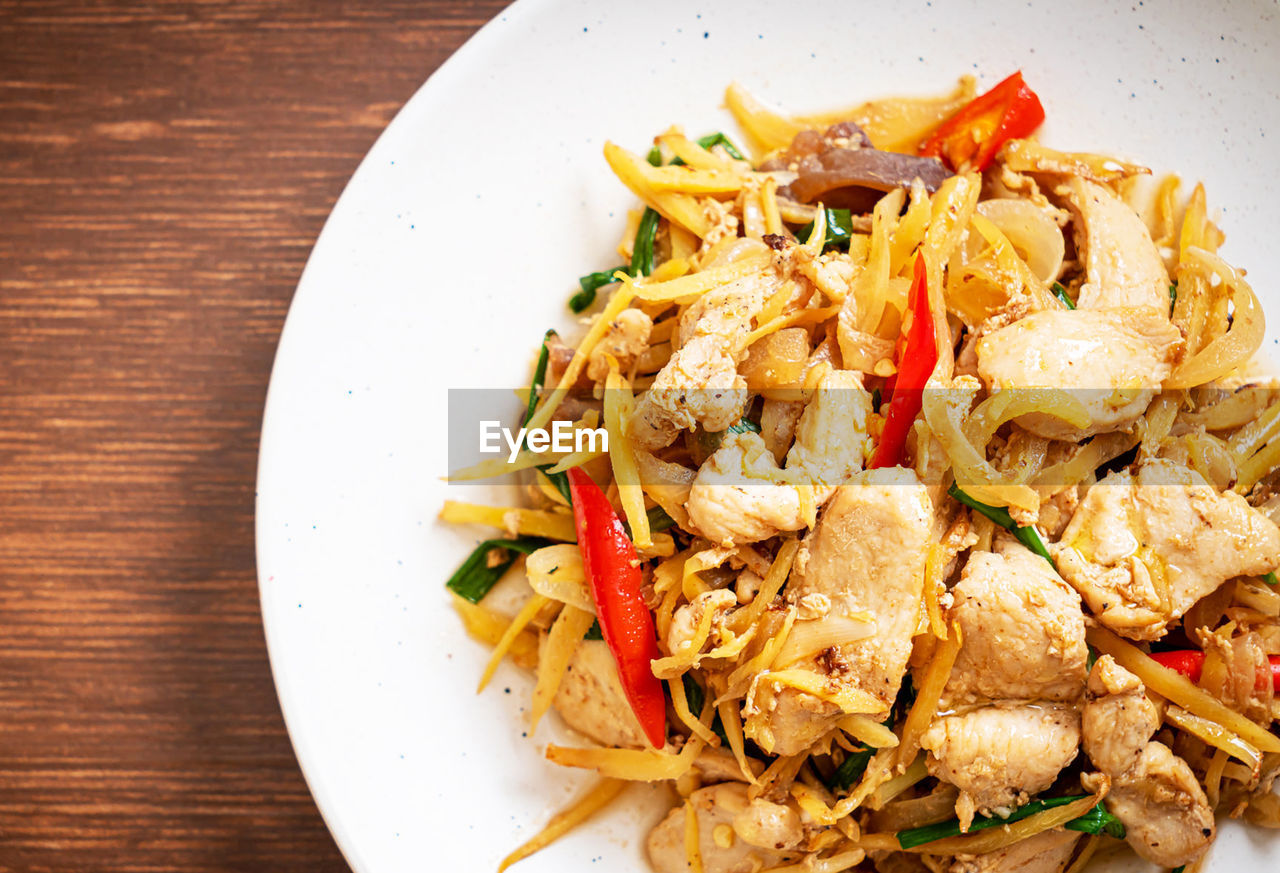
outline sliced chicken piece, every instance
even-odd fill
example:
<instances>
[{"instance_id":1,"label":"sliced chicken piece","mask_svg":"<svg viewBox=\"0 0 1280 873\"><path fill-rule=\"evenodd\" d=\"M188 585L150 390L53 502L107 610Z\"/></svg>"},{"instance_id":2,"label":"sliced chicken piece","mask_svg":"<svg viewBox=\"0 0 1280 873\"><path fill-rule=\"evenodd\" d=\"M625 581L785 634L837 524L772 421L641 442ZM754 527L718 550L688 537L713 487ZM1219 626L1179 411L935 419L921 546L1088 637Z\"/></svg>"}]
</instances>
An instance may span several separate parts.
<instances>
[{"instance_id":1,"label":"sliced chicken piece","mask_svg":"<svg viewBox=\"0 0 1280 873\"><path fill-rule=\"evenodd\" d=\"M608 356L618 359L620 369L625 372L635 358L645 351L653 325L651 317L639 309L629 308L623 310L609 326L605 334L592 350L588 358L587 371L588 377L594 381L603 381L609 372Z\"/></svg>"},{"instance_id":2,"label":"sliced chicken piece","mask_svg":"<svg viewBox=\"0 0 1280 873\"><path fill-rule=\"evenodd\" d=\"M988 706L936 719L922 738L922 747L930 753L925 761L931 774L961 789L956 813L966 830L976 812L1006 816L1016 807L1027 802L1031 796L1049 787L1062 769L1076 757L1080 740L1080 711L1073 706L1057 704L1020 704Z\"/></svg>"},{"instance_id":3,"label":"sliced chicken piece","mask_svg":"<svg viewBox=\"0 0 1280 873\"><path fill-rule=\"evenodd\" d=\"M799 818L794 810L760 799L749 801L746 784L731 782L704 787L692 793L689 799L697 817L699 853L705 873L756 873L763 868L776 866L798 858L800 853L785 851L798 845L803 835ZM676 806L649 834L647 845L650 860L657 873L685 873L689 870L685 840L686 814L684 806ZM749 839L773 842L768 848L753 844Z\"/></svg>"},{"instance_id":4,"label":"sliced chicken piece","mask_svg":"<svg viewBox=\"0 0 1280 873\"><path fill-rule=\"evenodd\" d=\"M1182 616L1190 606L1234 576L1263 574L1280 568L1280 528L1235 493L1219 493L1195 471L1159 458L1143 465L1135 476L1127 470L1112 473L1088 490L1059 543L1050 547L1062 576L1078 590L1098 620L1121 635L1140 640L1154 640L1164 636L1168 622Z\"/></svg>"},{"instance_id":5,"label":"sliced chicken piece","mask_svg":"<svg viewBox=\"0 0 1280 873\"><path fill-rule=\"evenodd\" d=\"M735 591L728 589L714 589L696 595L694 600L675 610L667 635L667 649L673 655L690 654L690 648L696 640L698 628L709 610L712 614L711 623L712 632L707 639L714 640L717 626L723 623L724 615L739 604Z\"/></svg>"},{"instance_id":6,"label":"sliced chicken piece","mask_svg":"<svg viewBox=\"0 0 1280 873\"><path fill-rule=\"evenodd\" d=\"M1139 679L1113 661L1108 655L1099 658L1089 676L1089 693L1082 720L1084 749L1094 764L1110 778L1111 788L1104 802L1108 810L1125 824L1127 841L1140 856L1153 863L1168 868L1188 864L1200 857L1213 840L1215 825L1211 807L1190 766L1162 743L1149 740L1159 726L1159 718ZM1094 778L1087 775L1081 779L1087 790L1095 790Z\"/></svg>"},{"instance_id":7,"label":"sliced chicken piece","mask_svg":"<svg viewBox=\"0 0 1280 873\"><path fill-rule=\"evenodd\" d=\"M1183 346L1182 336L1162 311L1147 307L1105 310L1048 310L1034 313L980 338L976 348L979 375L992 391L1041 387L1064 389L1083 404L1090 418L1086 426L1079 429L1054 416L1038 412L1020 416L1016 421L1025 429L1045 438L1078 441L1089 435L1126 428L1143 414L1169 373Z\"/></svg>"},{"instance_id":8,"label":"sliced chicken piece","mask_svg":"<svg viewBox=\"0 0 1280 873\"><path fill-rule=\"evenodd\" d=\"M844 483L862 468L867 448L867 418L871 411L872 398L863 386L859 374L846 370L833 370L823 377L797 425L794 444L787 455L787 470L800 472L807 482L816 488L821 502L838 486Z\"/></svg>"},{"instance_id":9,"label":"sliced chicken piece","mask_svg":"<svg viewBox=\"0 0 1280 873\"><path fill-rule=\"evenodd\" d=\"M1077 842L1082 835L1076 832L1059 829L1045 831L1000 850L979 855L956 855L947 873L1059 873L1065 868L1073 853Z\"/></svg>"},{"instance_id":10,"label":"sliced chicken piece","mask_svg":"<svg viewBox=\"0 0 1280 873\"><path fill-rule=\"evenodd\" d=\"M1088 652L1080 596L1054 572L1048 562L1013 541L1001 540L996 553L976 552L970 557L952 591L954 599L950 614L960 625L963 642L943 697L951 704L1001 699L1071 701L1078 699L1084 688Z\"/></svg>"},{"instance_id":11,"label":"sliced chicken piece","mask_svg":"<svg viewBox=\"0 0 1280 873\"><path fill-rule=\"evenodd\" d=\"M1163 260L1151 239L1146 224L1131 207L1105 187L1077 176L1055 190L1075 213L1077 250L1085 253L1087 281L1080 289L1077 305L1082 309L1147 306L1167 312L1169 305L1169 279Z\"/></svg>"},{"instance_id":12,"label":"sliced chicken piece","mask_svg":"<svg viewBox=\"0 0 1280 873\"><path fill-rule=\"evenodd\" d=\"M885 468L863 472L836 492L797 557L788 589L798 599L817 593L826 596L831 607L819 621L869 615L875 623L875 636L832 648L792 666L820 674L834 690L849 689L869 696L886 713L896 698L911 651L922 599L924 566L932 528L932 507L926 489L912 471L901 468ZM802 751L831 729L842 713L837 705L791 687L773 687L764 676L755 703L760 713L747 721L757 743L772 754L791 755Z\"/></svg>"},{"instance_id":13,"label":"sliced chicken piece","mask_svg":"<svg viewBox=\"0 0 1280 873\"><path fill-rule=\"evenodd\" d=\"M1162 743L1152 742L1146 745L1136 765L1121 778L1113 781L1112 789L1105 801L1107 809L1125 824L1127 841L1137 854L1155 864L1169 869L1188 864L1199 858L1213 841L1216 821L1203 790L1190 766Z\"/></svg>"},{"instance_id":14,"label":"sliced chicken piece","mask_svg":"<svg viewBox=\"0 0 1280 873\"><path fill-rule=\"evenodd\" d=\"M824 377L797 424L796 441L788 453L786 470L781 469L763 439L755 433L727 434L716 452L701 467L690 492L687 508L691 522L707 538L725 547L761 541L783 531L801 530L812 522L812 513L843 483L861 468L866 448L866 422L870 409L870 398L856 373L834 370Z\"/></svg>"},{"instance_id":15,"label":"sliced chicken piece","mask_svg":"<svg viewBox=\"0 0 1280 873\"><path fill-rule=\"evenodd\" d=\"M680 325L681 346L658 374L649 390L642 395L627 426L628 433L642 449L656 450L669 445L681 430L691 430L700 424L708 431L723 431L740 419L748 398L746 380L737 373L737 366L746 354L745 340L772 284L772 271L738 280L706 293L685 312Z\"/></svg>"},{"instance_id":16,"label":"sliced chicken piece","mask_svg":"<svg viewBox=\"0 0 1280 873\"><path fill-rule=\"evenodd\" d=\"M724 547L728 547L761 541L784 531L800 530L807 522L798 489L789 481L760 436L754 433L727 433L719 448L701 466L690 491L686 508L692 525L706 538Z\"/></svg>"},{"instance_id":17,"label":"sliced chicken piece","mask_svg":"<svg viewBox=\"0 0 1280 873\"><path fill-rule=\"evenodd\" d=\"M647 748L648 741L622 689L613 657L604 641L584 640L575 652L553 700L553 706L570 727L603 745L631 748Z\"/></svg>"},{"instance_id":18,"label":"sliced chicken piece","mask_svg":"<svg viewBox=\"0 0 1280 873\"><path fill-rule=\"evenodd\" d=\"M1103 655L1096 661L1088 679L1088 694L1082 716L1083 750L1096 767L1113 777L1124 773L1136 766L1143 750L1159 728L1160 718L1156 707L1146 696L1143 684L1136 676L1118 665L1110 655Z\"/></svg>"}]
</instances>

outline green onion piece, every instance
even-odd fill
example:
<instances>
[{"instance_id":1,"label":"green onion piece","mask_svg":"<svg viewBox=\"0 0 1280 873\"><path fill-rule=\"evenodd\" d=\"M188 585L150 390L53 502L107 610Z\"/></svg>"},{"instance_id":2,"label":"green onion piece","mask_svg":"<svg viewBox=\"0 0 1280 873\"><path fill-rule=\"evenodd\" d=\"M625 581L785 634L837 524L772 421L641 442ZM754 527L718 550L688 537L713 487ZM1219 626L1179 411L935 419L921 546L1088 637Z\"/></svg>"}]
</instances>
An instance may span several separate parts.
<instances>
[{"instance_id":1,"label":"green onion piece","mask_svg":"<svg viewBox=\"0 0 1280 873\"><path fill-rule=\"evenodd\" d=\"M546 374L549 360L549 349L546 341L557 334L554 330L546 331L530 388L530 393L522 425L528 422L533 416L537 403L539 393L545 385ZM559 473L553 474L548 472L554 464L539 465L535 468L546 476L566 500L571 502L571 495L566 473Z\"/></svg>"},{"instance_id":2,"label":"green onion piece","mask_svg":"<svg viewBox=\"0 0 1280 873\"><path fill-rule=\"evenodd\" d=\"M583 638L587 640L601 641L603 640L602 631L598 619L593 622Z\"/></svg>"},{"instance_id":3,"label":"green onion piece","mask_svg":"<svg viewBox=\"0 0 1280 873\"><path fill-rule=\"evenodd\" d=\"M705 693L702 687L687 671L681 677L689 710L693 716L700 717L705 703Z\"/></svg>"},{"instance_id":4,"label":"green onion piece","mask_svg":"<svg viewBox=\"0 0 1280 873\"><path fill-rule=\"evenodd\" d=\"M549 349L546 341L557 335L555 330L547 330L544 335L544 339L540 350L531 384L525 415L521 423L523 427L532 417L536 408L539 393L544 386L549 359Z\"/></svg>"},{"instance_id":5,"label":"green onion piece","mask_svg":"<svg viewBox=\"0 0 1280 873\"><path fill-rule=\"evenodd\" d=\"M657 167L662 165L662 155L658 146L654 145L647 154L647 162L652 166Z\"/></svg>"},{"instance_id":6,"label":"green onion piece","mask_svg":"<svg viewBox=\"0 0 1280 873\"><path fill-rule=\"evenodd\" d=\"M1091 672L1099 656L1098 651L1091 646L1087 646L1087 650L1088 654L1087 655L1086 672Z\"/></svg>"},{"instance_id":7,"label":"green onion piece","mask_svg":"<svg viewBox=\"0 0 1280 873\"><path fill-rule=\"evenodd\" d=\"M873 750L866 749L848 754L834 772L827 784L833 790L838 788L846 791L861 778L865 771L873 754Z\"/></svg>"},{"instance_id":8,"label":"green onion piece","mask_svg":"<svg viewBox=\"0 0 1280 873\"><path fill-rule=\"evenodd\" d=\"M618 271L628 271L629 267L625 265L605 271L592 272L579 278L580 291L574 294L569 301L569 307L575 313L580 313L590 306L595 300L599 288L617 282L613 274Z\"/></svg>"},{"instance_id":9,"label":"green onion piece","mask_svg":"<svg viewBox=\"0 0 1280 873\"><path fill-rule=\"evenodd\" d=\"M571 492L566 472L561 472L553 473L549 472L555 464L545 464L534 468L544 475L564 498L568 502L572 505L572 499Z\"/></svg>"},{"instance_id":10,"label":"green onion piece","mask_svg":"<svg viewBox=\"0 0 1280 873\"><path fill-rule=\"evenodd\" d=\"M1176 281L1170 283L1169 287L1170 305L1170 311L1171 315L1176 304L1178 293Z\"/></svg>"},{"instance_id":11,"label":"green onion piece","mask_svg":"<svg viewBox=\"0 0 1280 873\"><path fill-rule=\"evenodd\" d=\"M646 207L637 229L629 271L632 276L647 276L654 270L654 247L660 214L650 207Z\"/></svg>"},{"instance_id":12,"label":"green onion piece","mask_svg":"<svg viewBox=\"0 0 1280 873\"><path fill-rule=\"evenodd\" d=\"M1055 564L1037 530L1033 527L1017 526L1006 509L990 506L976 500L954 484L948 489L948 494L963 504L977 511L999 525L1013 532L1016 538L1029 549L1043 558L1056 568Z\"/></svg>"},{"instance_id":13,"label":"green onion piece","mask_svg":"<svg viewBox=\"0 0 1280 873\"><path fill-rule=\"evenodd\" d=\"M830 247L847 248L853 232L851 214L849 209L834 209L828 208L824 210L826 217L826 234L823 245L824 249ZM812 233L814 224L810 222L797 232L797 237L801 240L807 240Z\"/></svg>"},{"instance_id":14,"label":"green onion piece","mask_svg":"<svg viewBox=\"0 0 1280 873\"><path fill-rule=\"evenodd\" d=\"M1267 573L1262 577L1265 582L1270 585L1275 585L1280 584L1280 580L1274 571L1272 571Z\"/></svg>"},{"instance_id":15,"label":"green onion piece","mask_svg":"<svg viewBox=\"0 0 1280 873\"><path fill-rule=\"evenodd\" d=\"M1076 306L1067 295L1065 287L1060 283L1055 281L1051 287L1054 294L1069 310L1076 310Z\"/></svg>"},{"instance_id":16,"label":"green onion piece","mask_svg":"<svg viewBox=\"0 0 1280 873\"><path fill-rule=\"evenodd\" d=\"M746 160L744 156L734 145L723 132L717 132L704 136L696 140L697 144L705 149L709 150L718 145L723 146L730 156L737 160Z\"/></svg>"},{"instance_id":17,"label":"green onion piece","mask_svg":"<svg viewBox=\"0 0 1280 873\"><path fill-rule=\"evenodd\" d=\"M1094 835L1105 834L1116 839L1123 839L1127 836L1124 824L1100 803L1084 815L1070 821L1062 826L1066 829Z\"/></svg>"},{"instance_id":18,"label":"green onion piece","mask_svg":"<svg viewBox=\"0 0 1280 873\"><path fill-rule=\"evenodd\" d=\"M446 586L461 597L473 603L479 603L511 566L516 559L516 553L528 554L553 542L549 539L538 537L522 537L515 539L492 539L481 542L447 581ZM500 563L490 566L489 555L495 549L503 551L507 558Z\"/></svg>"},{"instance_id":19,"label":"green onion piece","mask_svg":"<svg viewBox=\"0 0 1280 873\"><path fill-rule=\"evenodd\" d=\"M749 432L756 433L761 433L761 426L754 421L743 416L739 421L729 427L726 432L739 433L745 433Z\"/></svg>"},{"instance_id":20,"label":"green onion piece","mask_svg":"<svg viewBox=\"0 0 1280 873\"><path fill-rule=\"evenodd\" d=\"M649 526L651 533L664 531L675 525L675 520L660 506L655 506L646 513L649 522Z\"/></svg>"},{"instance_id":21,"label":"green onion piece","mask_svg":"<svg viewBox=\"0 0 1280 873\"><path fill-rule=\"evenodd\" d=\"M1008 824L1046 810L1067 805L1088 795L1077 795L1032 801L1015 810L1006 818L977 815L969 828L968 833ZM1105 833L1120 839L1124 838L1124 829L1122 824L1099 804L1085 814L1064 824L1065 828L1092 834ZM898 832L897 838L901 848L908 849L941 839L961 836L959 820L952 820Z\"/></svg>"}]
</instances>

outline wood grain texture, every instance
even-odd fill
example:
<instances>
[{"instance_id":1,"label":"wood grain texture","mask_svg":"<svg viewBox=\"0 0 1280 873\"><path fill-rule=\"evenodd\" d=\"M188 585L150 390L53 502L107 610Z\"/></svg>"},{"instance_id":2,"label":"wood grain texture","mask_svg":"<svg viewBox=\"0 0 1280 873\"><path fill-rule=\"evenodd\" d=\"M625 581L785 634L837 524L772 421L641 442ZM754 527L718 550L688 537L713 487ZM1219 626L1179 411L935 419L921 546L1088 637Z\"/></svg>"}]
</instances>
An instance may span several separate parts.
<instances>
[{"instance_id":1,"label":"wood grain texture","mask_svg":"<svg viewBox=\"0 0 1280 873\"><path fill-rule=\"evenodd\" d=\"M294 760L276 701L262 635L254 570L253 499L261 411L277 336L306 256L341 188L386 122L427 76L505 3L494 0L108 3L0 0L0 748L0 871L334 871L347 869L318 815Z\"/></svg>"}]
</instances>

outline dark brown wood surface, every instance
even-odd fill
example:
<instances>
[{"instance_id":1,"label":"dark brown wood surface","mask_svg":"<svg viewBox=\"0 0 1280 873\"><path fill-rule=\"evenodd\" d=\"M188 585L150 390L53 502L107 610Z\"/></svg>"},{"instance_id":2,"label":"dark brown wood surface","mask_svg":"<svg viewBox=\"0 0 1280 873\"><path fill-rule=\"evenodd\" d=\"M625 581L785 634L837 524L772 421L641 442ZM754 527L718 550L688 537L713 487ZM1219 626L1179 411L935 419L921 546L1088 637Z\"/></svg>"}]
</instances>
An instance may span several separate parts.
<instances>
[{"instance_id":1,"label":"dark brown wood surface","mask_svg":"<svg viewBox=\"0 0 1280 873\"><path fill-rule=\"evenodd\" d=\"M253 499L261 411L277 337L303 263L328 211L375 136L420 83L505 2L446 0L113 3L0 0L0 694L0 871L335 871L348 869L320 819L295 762L276 701L262 634L254 570Z\"/></svg>"}]
</instances>

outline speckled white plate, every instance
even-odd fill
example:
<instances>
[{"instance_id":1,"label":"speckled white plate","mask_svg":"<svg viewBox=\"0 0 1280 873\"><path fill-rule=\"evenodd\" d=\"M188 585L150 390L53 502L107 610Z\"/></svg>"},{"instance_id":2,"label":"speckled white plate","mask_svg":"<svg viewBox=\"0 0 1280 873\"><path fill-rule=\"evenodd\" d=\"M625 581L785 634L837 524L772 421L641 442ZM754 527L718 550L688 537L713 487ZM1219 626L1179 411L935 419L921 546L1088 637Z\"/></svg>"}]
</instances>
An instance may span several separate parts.
<instances>
[{"instance_id":1,"label":"speckled white plate","mask_svg":"<svg viewBox=\"0 0 1280 873\"><path fill-rule=\"evenodd\" d=\"M765 99L798 111L846 105L873 96L941 91L968 72L987 86L1020 67L1049 112L1042 137L1062 148L1111 150L1205 181L1228 235L1226 257L1247 270L1280 325L1276 154L1280 136L1280 32L1275 4L1266 0L1216 10L1192 0L1098 4L1051 2L806 2L792 8L775 0L604 2L521 0L477 35L425 84L372 149L333 211L301 280L275 363L262 439L257 525L261 601L277 686L298 757L324 817L357 873L488 870L537 828L584 780L544 762L541 752L555 725L528 741L523 712L531 683L514 668L504 668L485 696L473 694L486 653L461 632L441 584L479 534L442 528L433 518L444 497L446 389L520 385L542 329L571 324L565 303L579 273L608 266L631 199L600 158L606 137L640 150L671 122L695 134L733 127L721 107L724 85L736 78ZM526 871L646 870L641 848L661 794L645 786L610 813L520 867ZM1209 869L1261 869L1280 854L1271 836L1225 827ZM474 485L452 496L480 500Z\"/></svg>"}]
</instances>

